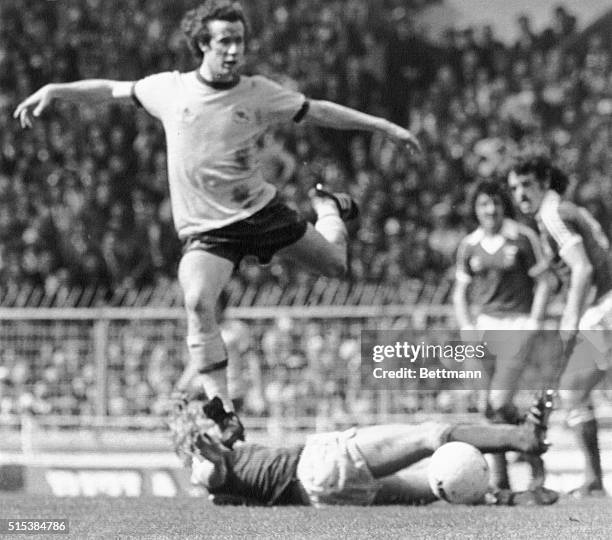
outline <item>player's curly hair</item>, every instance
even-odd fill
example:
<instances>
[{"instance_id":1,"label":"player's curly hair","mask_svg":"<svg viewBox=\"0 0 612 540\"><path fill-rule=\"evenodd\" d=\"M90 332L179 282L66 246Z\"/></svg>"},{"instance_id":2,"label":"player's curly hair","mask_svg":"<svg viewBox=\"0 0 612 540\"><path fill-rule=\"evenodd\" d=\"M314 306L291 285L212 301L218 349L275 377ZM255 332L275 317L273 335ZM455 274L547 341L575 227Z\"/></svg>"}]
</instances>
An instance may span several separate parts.
<instances>
[{"instance_id":1,"label":"player's curly hair","mask_svg":"<svg viewBox=\"0 0 612 540\"><path fill-rule=\"evenodd\" d=\"M471 217L476 224L478 221L475 209L477 199L481 194L485 194L491 197L497 197L501 200L504 212L504 217L513 218L515 214L511 198L505 185L502 183L494 179L484 179L477 182L472 188L469 193L468 200L468 209L469 207Z\"/></svg>"},{"instance_id":2,"label":"player's curly hair","mask_svg":"<svg viewBox=\"0 0 612 540\"><path fill-rule=\"evenodd\" d=\"M195 8L188 11L184 16L181 23L181 28L187 41L188 46L194 55L200 60L203 58L203 53L200 47L201 44L208 44L211 38L208 23L213 20L220 20L232 22L242 21L247 32L247 22L244 12L240 3L233 0L207 0Z\"/></svg>"},{"instance_id":3,"label":"player's curly hair","mask_svg":"<svg viewBox=\"0 0 612 540\"><path fill-rule=\"evenodd\" d=\"M175 404L169 415L167 422L171 435L174 450L183 463L187 467L191 465L192 457L198 453L198 442L205 433L211 428L212 424L211 420L204 415L201 401L190 402L180 398Z\"/></svg>"},{"instance_id":4,"label":"player's curly hair","mask_svg":"<svg viewBox=\"0 0 612 540\"><path fill-rule=\"evenodd\" d=\"M533 174L537 181L541 184L549 181L549 187L561 195L565 193L569 183L569 180L566 174L553 164L552 160L547 155L540 153L527 153L519 155L515 158L508 172L513 172L518 175L526 175Z\"/></svg>"}]
</instances>

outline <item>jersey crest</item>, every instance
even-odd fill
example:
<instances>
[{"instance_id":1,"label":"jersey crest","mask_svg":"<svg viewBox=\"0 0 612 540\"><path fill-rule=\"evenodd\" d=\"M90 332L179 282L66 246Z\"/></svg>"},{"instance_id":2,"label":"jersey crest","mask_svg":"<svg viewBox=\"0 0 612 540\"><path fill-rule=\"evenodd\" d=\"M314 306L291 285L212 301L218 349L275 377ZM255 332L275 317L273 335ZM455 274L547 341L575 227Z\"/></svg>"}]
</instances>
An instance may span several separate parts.
<instances>
[{"instance_id":1,"label":"jersey crest","mask_svg":"<svg viewBox=\"0 0 612 540\"><path fill-rule=\"evenodd\" d=\"M255 118L255 114L249 109L245 107L239 107L234 110L232 114L232 121L237 124L250 124L254 122Z\"/></svg>"},{"instance_id":2,"label":"jersey crest","mask_svg":"<svg viewBox=\"0 0 612 540\"><path fill-rule=\"evenodd\" d=\"M472 256L469 260L469 266L473 273L479 273L483 268L483 263L482 259L478 256L474 255L476 256Z\"/></svg>"}]
</instances>

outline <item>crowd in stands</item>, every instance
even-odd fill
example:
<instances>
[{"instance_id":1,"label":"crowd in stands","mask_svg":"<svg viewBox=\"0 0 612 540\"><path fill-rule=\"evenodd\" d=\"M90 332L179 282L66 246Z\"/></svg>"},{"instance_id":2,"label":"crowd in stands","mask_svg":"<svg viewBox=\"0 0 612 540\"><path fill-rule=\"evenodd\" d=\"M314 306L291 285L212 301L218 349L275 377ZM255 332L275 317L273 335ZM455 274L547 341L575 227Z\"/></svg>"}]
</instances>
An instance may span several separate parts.
<instances>
[{"instance_id":1,"label":"crowd in stands","mask_svg":"<svg viewBox=\"0 0 612 540\"><path fill-rule=\"evenodd\" d=\"M395 282L410 278L435 280L451 272L456 245L471 226L464 193L475 179L497 173L515 150L524 146L548 148L570 177L570 196L589 208L610 233L612 210L612 84L609 32L579 37L575 18L561 7L555 10L549 29L534 33L526 16L519 19L519 36L512 45L498 41L491 28L448 29L442 41L433 41L412 16L427 0L258 0L252 3L248 71L265 74L314 98L329 99L400 122L418 134L425 152L417 162L377 135L327 132L306 126L281 126L263 139L265 174L297 208L309 216L308 190L317 180L350 193L361 203L361 221L352 229L350 279ZM167 284L174 279L180 250L173 228L168 196L164 139L160 124L143 111L124 106L76 107L59 104L30 130L22 131L10 114L19 101L45 83L93 77L133 80L157 71L195 68L178 30L181 13L194 2L155 0L3 0L0 4L0 287L36 285L51 291L62 286L98 286L113 289ZM344 367L357 357L354 327L310 322L284 338L278 326L256 330L244 355L248 365L260 366L261 384L252 386L246 405L254 413L310 414L323 405L339 414L378 406L367 392L356 393L350 370L334 370L340 357ZM89 414L95 412L96 376L92 350L81 350L69 340L54 339L52 346L36 346L36 366L15 346L0 349L0 412L16 412L24 408L56 414ZM114 415L162 412L183 360L183 347L135 331L109 350L108 411ZM265 268L244 262L237 278L253 284L307 279L280 262ZM447 406L440 392L402 400L393 407L404 410Z\"/></svg>"},{"instance_id":2,"label":"crowd in stands","mask_svg":"<svg viewBox=\"0 0 612 540\"><path fill-rule=\"evenodd\" d=\"M419 359L414 363L375 363L368 358L367 345L362 355L363 329L375 332L366 343L392 344L397 336L410 343L447 344L460 339L451 318L422 321L425 326L409 332L414 322L404 317L349 319L303 319L284 317L248 321L226 320L221 328L229 350L230 373L238 373L229 383L232 396L244 399L244 412L250 417L285 418L318 418L340 423L348 423L393 413L464 413L482 409L486 381L462 381L447 379L397 379L375 380L373 368L397 369L401 367L462 369L458 362L437 363L433 358ZM172 405L173 388L181 373L186 359L183 321L110 322L106 330L107 340L102 358L92 338L90 322L79 321L50 323L4 322L0 328L3 344L0 354L0 422L9 415L15 418L24 413L86 418L103 413L115 418L135 416L162 418ZM535 390L552 377L549 354L537 354L524 374L521 384L528 404ZM492 366L486 363L478 366L486 375ZM610 392L612 382L610 378L601 388ZM470 391L457 393L457 389Z\"/></svg>"},{"instance_id":3,"label":"crowd in stands","mask_svg":"<svg viewBox=\"0 0 612 540\"><path fill-rule=\"evenodd\" d=\"M333 189L350 191L362 206L361 220L352 230L350 279L396 282L409 278L436 279L449 271L459 239L471 226L464 202L466 189L477 177L491 175L518 145L548 146L572 179L572 195L593 209L598 217L610 215L609 113L612 108L609 80L611 67L607 36L593 35L584 43L576 38L576 19L562 8L556 10L549 29L535 34L527 17L519 18L520 32L515 44L501 44L490 28L449 29L435 44L413 16L428 0L264 0L251 5L248 72L265 74L314 98L329 99L392 119L415 130L422 142L425 157L417 163L380 137L356 133L330 133L309 127L281 126L263 139L265 176L297 207L309 216L308 188L322 180ZM19 101L45 83L95 77L133 80L157 71L195 68L179 32L180 15L195 2L151 0L65 0L53 2L5 0L0 4L0 282L4 286L34 284L52 291L61 286L98 286L115 289L167 284L175 276L180 247L174 233L168 197L163 131L156 120L133 107L105 106L90 108L59 104L29 131L22 131L10 114ZM264 269L247 262L242 267L238 279L258 284L270 280L286 282L294 270L280 263Z\"/></svg>"},{"instance_id":4,"label":"crowd in stands","mask_svg":"<svg viewBox=\"0 0 612 540\"><path fill-rule=\"evenodd\" d=\"M450 386L435 380L412 383L412 392L406 392L406 381L386 381L378 386L366 367L360 368L360 340L362 328L406 328L410 323L401 319L371 320L304 320L281 317L275 320L253 322L225 321L223 331L230 354L230 363L236 363L239 379L232 380L232 396L243 398L247 415L276 418L317 417L339 421L380 412L465 411L474 406L475 393L449 403L443 391ZM4 324L4 346L0 353L0 416L23 414L89 417L100 413L100 369L92 342L88 338L87 325L77 323L46 325L20 322ZM104 357L106 386L104 402L107 414L114 417L137 416L162 416L169 410L173 388L181 373L185 355L182 324L150 321L146 323L111 323ZM453 336L452 330L445 330L442 335Z\"/></svg>"}]
</instances>

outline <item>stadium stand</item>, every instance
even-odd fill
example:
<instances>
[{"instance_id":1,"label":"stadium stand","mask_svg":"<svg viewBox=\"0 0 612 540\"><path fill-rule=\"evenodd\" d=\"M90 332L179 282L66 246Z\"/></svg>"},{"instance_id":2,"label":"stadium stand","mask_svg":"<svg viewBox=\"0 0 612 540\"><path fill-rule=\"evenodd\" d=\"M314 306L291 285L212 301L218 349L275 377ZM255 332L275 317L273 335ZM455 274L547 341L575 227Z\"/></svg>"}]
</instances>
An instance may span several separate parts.
<instances>
[{"instance_id":1,"label":"stadium stand","mask_svg":"<svg viewBox=\"0 0 612 540\"><path fill-rule=\"evenodd\" d=\"M349 282L317 281L278 261L266 268L244 262L230 289L232 308L325 305L345 307L331 318L298 319L288 338L264 316L252 324L251 344L244 356L262 369L262 379L246 402L252 413L288 415L328 407L320 416L396 411L470 409L474 403L448 404L440 387L411 398L357 396L355 382L329 372L329 361L340 358L349 364L359 326L390 324L381 314L355 316L354 307L398 304L434 307L447 301L452 261L458 241L471 226L463 200L466 189L476 178L493 174L519 144L550 147L571 180L571 196L584 205L611 231L612 204L610 131L612 61L605 28L580 41L573 23L534 35L524 21L516 44L502 44L488 28L449 29L442 43L432 43L411 17L425 2L389 0L259 0L253 12L249 71L264 73L317 98L329 98L403 123L419 134L425 150L423 163L411 163L383 139L352 134L330 138L313 128L279 129L265 138L267 175L302 212L309 213L307 191L317 180L350 193L362 204L362 219L353 236ZM66 312L63 319L45 315L43 308L123 307L180 309L174 281L179 250L170 219L162 128L142 111L113 107L97 112L60 106L32 130L22 132L10 115L18 100L46 82L99 76L132 79L165 69L193 67L175 29L186 0L65 0L58 2L3 0L0 6L0 305L7 308L39 308L36 313L1 318L0 416L28 411L61 417L106 414L118 417L161 413L184 355L178 311L159 312L152 320L129 311L112 321L97 313ZM443 309L437 323L448 330L453 324ZM326 353L315 355L313 342Z\"/></svg>"},{"instance_id":2,"label":"stadium stand","mask_svg":"<svg viewBox=\"0 0 612 540\"><path fill-rule=\"evenodd\" d=\"M309 128L271 133L263 143L269 150L265 165L268 176L296 206L309 213L306 191L319 179L336 189L349 190L363 205L363 216L353 242L351 272L352 280L397 283L407 279L436 280L447 273L459 238L471 226L463 204L465 187L477 177L491 174L515 147L519 134L524 145L549 145L572 180L572 196L591 209L609 230L611 215L609 137L609 96L610 56L605 29L578 40L574 17L535 36L523 20L519 39L512 45L501 44L489 29L449 29L443 42L434 44L413 22L413 15L424 2L325 1L259 2L252 15L251 71L268 74L317 98L329 98L404 122L420 135L427 156L423 163L410 163L385 141L351 134L331 139ZM50 294L64 286L108 288L112 293L88 298L93 305L122 299L116 292L157 285L163 289L175 275L178 247L172 228L167 193L162 127L142 112L109 107L104 113L60 107L32 131L21 132L10 114L17 101L45 82L100 76L132 79L164 69L193 67L176 32L178 14L188 2L97 1L25 2L6 0L1 4L0 91L0 282L4 288L34 286ZM237 278L244 283L287 283L295 279L292 268L279 263L265 269L246 263Z\"/></svg>"}]
</instances>

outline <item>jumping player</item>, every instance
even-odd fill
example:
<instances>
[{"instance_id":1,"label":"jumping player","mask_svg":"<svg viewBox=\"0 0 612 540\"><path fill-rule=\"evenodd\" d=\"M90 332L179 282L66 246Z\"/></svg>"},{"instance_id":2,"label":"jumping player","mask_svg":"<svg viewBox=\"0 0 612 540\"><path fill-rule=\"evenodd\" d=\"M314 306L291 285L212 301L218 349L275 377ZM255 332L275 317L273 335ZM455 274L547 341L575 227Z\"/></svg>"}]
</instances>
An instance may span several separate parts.
<instances>
[{"instance_id":1,"label":"jumping player","mask_svg":"<svg viewBox=\"0 0 612 540\"><path fill-rule=\"evenodd\" d=\"M574 432L585 459L585 482L571 493L577 497L604 495L598 438L598 427L591 398L591 391L611 366L612 338L612 263L609 242L600 225L587 210L561 198L568 185L568 178L544 155L525 155L518 158L511 168L507 180L516 203L523 213L535 216L543 240L570 270L569 287L559 329L569 345L575 338L575 346L568 351L569 359L560 382L560 394L567 412L567 422ZM588 297L593 286L595 290L594 302L588 307Z\"/></svg>"},{"instance_id":2,"label":"jumping player","mask_svg":"<svg viewBox=\"0 0 612 540\"><path fill-rule=\"evenodd\" d=\"M532 408L524 423L520 425L487 425L424 423L417 425L382 425L360 428L352 428L347 431L316 434L307 437L306 444L289 448L276 448L246 443L229 450L205 432L198 432L190 442L192 483L205 486L217 502L268 505L333 505L424 504L435 500L428 483L425 459L444 443L458 441L469 443L486 452L516 451L540 454L546 450L544 439L551 402L541 398ZM493 501L498 504L551 504L557 499L555 492L541 488L529 492L499 494ZM544 493L548 496L542 500L539 493Z\"/></svg>"},{"instance_id":3,"label":"jumping player","mask_svg":"<svg viewBox=\"0 0 612 540\"><path fill-rule=\"evenodd\" d=\"M379 131L411 151L419 151L419 143L409 131L386 120L326 101L308 99L299 92L285 89L262 76L241 76L240 71L244 61L247 24L240 3L229 0L208 0L186 14L181 24L190 48L200 63L196 70L186 73L164 72L136 81L92 80L46 85L19 104L14 114L25 128L32 125L32 115L37 118L56 99L88 104L119 101L136 103L162 122L166 135L170 192L174 222L184 250L177 275L183 290L187 319L187 338L190 360L183 384L195 380L195 386L216 400L215 413L227 445L243 437L243 428L235 414L227 392L227 355L215 316L216 301L239 261L246 255L254 255L264 264L277 253L324 275L337 276L344 274L347 265L345 220L356 216L356 207L348 196L315 189L312 201L317 217L316 225L310 225L280 201L275 188L264 179L259 164L258 139L269 127L282 122L304 122L338 129Z\"/></svg>"},{"instance_id":4,"label":"jumping player","mask_svg":"<svg viewBox=\"0 0 612 540\"><path fill-rule=\"evenodd\" d=\"M470 207L478 228L461 241L457 256L456 284L453 299L457 320L462 330L477 331L479 340L486 340L489 349L495 357L487 398L486 416L494 423L517 423L518 412L513 400L520 377L529 360L530 332L540 327L545 311L548 295L547 267L537 234L530 228L511 219L512 203L502 185L495 181L485 180L477 183L470 196ZM494 488L509 489L509 483L505 454L492 455L491 479ZM543 476L543 469L540 465L533 476Z\"/></svg>"}]
</instances>

